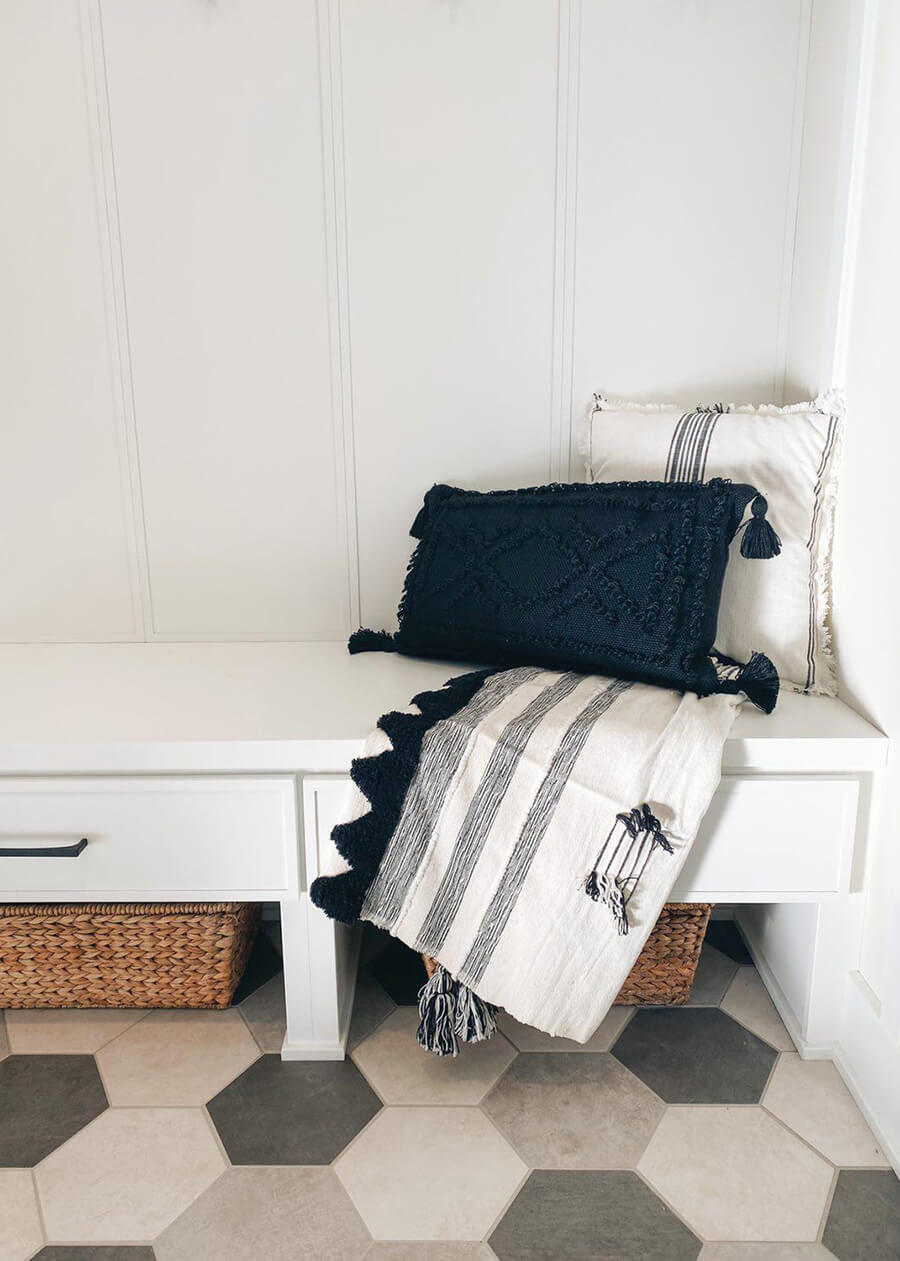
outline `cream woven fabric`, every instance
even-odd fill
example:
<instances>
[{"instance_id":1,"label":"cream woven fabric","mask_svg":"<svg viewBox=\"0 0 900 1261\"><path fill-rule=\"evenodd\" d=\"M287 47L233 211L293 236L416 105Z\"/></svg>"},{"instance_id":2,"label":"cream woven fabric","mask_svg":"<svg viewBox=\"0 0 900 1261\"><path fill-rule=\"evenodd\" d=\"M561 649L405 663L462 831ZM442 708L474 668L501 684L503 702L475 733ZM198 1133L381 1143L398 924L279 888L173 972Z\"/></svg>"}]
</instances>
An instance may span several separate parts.
<instances>
[{"instance_id":1,"label":"cream woven fabric","mask_svg":"<svg viewBox=\"0 0 900 1261\"><path fill-rule=\"evenodd\" d=\"M836 694L835 668L830 641L832 535L843 412L843 398L834 390L812 402L788 407L717 406L692 410L673 405L627 403L595 396L590 411L584 445L588 481L647 480L705 481L718 476L754 485L768 500L768 519L782 540L782 554L762 564L736 562L728 565L723 588L716 645L721 652L742 661L758 650L772 659L783 683L796 690L825 695ZM740 548L740 532L731 547Z\"/></svg>"}]
</instances>

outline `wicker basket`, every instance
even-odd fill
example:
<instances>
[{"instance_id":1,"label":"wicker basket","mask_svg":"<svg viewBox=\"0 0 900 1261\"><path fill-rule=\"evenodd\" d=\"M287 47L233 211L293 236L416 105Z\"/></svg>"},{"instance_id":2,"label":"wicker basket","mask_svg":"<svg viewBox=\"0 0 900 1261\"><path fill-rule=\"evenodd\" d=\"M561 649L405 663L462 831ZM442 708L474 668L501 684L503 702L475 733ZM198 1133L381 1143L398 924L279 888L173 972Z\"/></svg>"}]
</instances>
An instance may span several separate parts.
<instances>
[{"instance_id":1,"label":"wicker basket","mask_svg":"<svg viewBox=\"0 0 900 1261\"><path fill-rule=\"evenodd\" d=\"M666 903L641 952L619 993L615 1005L682 1005L689 997L712 905ZM423 956L429 978L438 965L430 956Z\"/></svg>"},{"instance_id":2,"label":"wicker basket","mask_svg":"<svg viewBox=\"0 0 900 1261\"><path fill-rule=\"evenodd\" d=\"M0 905L0 1008L227 1008L243 972L259 924L260 906L249 903L193 904L76 904Z\"/></svg>"}]
</instances>

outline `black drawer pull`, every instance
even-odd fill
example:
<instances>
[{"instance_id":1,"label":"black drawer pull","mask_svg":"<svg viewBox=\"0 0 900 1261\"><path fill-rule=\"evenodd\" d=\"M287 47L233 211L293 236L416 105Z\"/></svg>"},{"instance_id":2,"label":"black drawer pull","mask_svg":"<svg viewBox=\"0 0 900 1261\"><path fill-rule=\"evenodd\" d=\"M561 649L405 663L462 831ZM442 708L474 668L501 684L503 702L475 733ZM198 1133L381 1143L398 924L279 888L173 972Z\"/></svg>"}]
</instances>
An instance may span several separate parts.
<instances>
[{"instance_id":1,"label":"black drawer pull","mask_svg":"<svg viewBox=\"0 0 900 1261\"><path fill-rule=\"evenodd\" d=\"M32 858L41 857L78 858L86 848L89 842L86 838L82 838L73 844L53 847L24 847L6 848L0 847L0 857L27 857Z\"/></svg>"}]
</instances>

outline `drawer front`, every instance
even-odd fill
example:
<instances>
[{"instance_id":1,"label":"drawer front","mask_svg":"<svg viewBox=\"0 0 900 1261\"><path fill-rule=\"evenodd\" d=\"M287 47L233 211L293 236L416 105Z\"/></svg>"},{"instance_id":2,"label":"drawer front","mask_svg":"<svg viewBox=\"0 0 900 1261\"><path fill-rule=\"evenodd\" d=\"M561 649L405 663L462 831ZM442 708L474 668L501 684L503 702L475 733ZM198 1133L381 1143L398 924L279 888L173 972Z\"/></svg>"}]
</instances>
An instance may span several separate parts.
<instances>
[{"instance_id":1,"label":"drawer front","mask_svg":"<svg viewBox=\"0 0 900 1261\"><path fill-rule=\"evenodd\" d=\"M217 896L246 896L250 900L297 890L298 851L295 780L290 776L119 776L101 777L0 778L0 899L28 895L40 900L175 895L216 900ZM76 857L58 856L52 851L73 848L83 851ZM41 850L40 856L11 856L11 850Z\"/></svg>"},{"instance_id":2,"label":"drawer front","mask_svg":"<svg viewBox=\"0 0 900 1261\"><path fill-rule=\"evenodd\" d=\"M304 778L303 787L305 879L306 889L318 875L334 874L345 869L346 865L331 841L331 832L335 825L345 817L348 803L354 790L353 782L346 776L317 776Z\"/></svg>"},{"instance_id":3,"label":"drawer front","mask_svg":"<svg viewBox=\"0 0 900 1261\"><path fill-rule=\"evenodd\" d=\"M852 779L828 779L813 777L723 777L673 892L673 900L705 894L709 900L723 900L732 893L737 901L762 901L769 895L786 894L799 901L800 895L843 892L848 888L856 817L858 782Z\"/></svg>"}]
</instances>

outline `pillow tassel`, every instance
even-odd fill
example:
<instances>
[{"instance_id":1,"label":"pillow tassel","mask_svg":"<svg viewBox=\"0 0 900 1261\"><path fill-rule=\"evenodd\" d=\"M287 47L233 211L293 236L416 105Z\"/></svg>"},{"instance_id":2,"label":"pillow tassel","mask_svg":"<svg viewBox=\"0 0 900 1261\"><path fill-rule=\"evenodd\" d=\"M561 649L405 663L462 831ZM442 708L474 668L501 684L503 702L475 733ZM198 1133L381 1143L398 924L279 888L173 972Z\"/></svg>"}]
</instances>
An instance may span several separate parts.
<instances>
[{"instance_id":1,"label":"pillow tassel","mask_svg":"<svg viewBox=\"0 0 900 1261\"><path fill-rule=\"evenodd\" d=\"M751 702L758 706L764 713L771 713L775 707L779 690L779 680L777 672L771 660L764 653L754 652L747 663L736 670L728 670L724 678L720 673L718 691L724 693L732 693L743 692Z\"/></svg>"},{"instance_id":2,"label":"pillow tassel","mask_svg":"<svg viewBox=\"0 0 900 1261\"><path fill-rule=\"evenodd\" d=\"M371 651L397 652L396 635L383 631L376 631L366 628L361 628L352 633L348 641L348 651L353 654Z\"/></svg>"},{"instance_id":3,"label":"pillow tassel","mask_svg":"<svg viewBox=\"0 0 900 1261\"><path fill-rule=\"evenodd\" d=\"M779 555L781 551L781 539L766 518L768 505L764 495L757 493L751 504L752 516L744 526L740 549L742 556L749 559L768 559Z\"/></svg>"}]
</instances>

